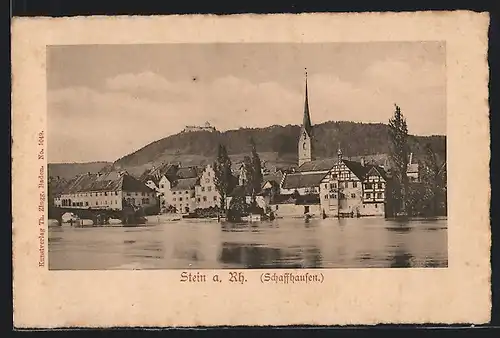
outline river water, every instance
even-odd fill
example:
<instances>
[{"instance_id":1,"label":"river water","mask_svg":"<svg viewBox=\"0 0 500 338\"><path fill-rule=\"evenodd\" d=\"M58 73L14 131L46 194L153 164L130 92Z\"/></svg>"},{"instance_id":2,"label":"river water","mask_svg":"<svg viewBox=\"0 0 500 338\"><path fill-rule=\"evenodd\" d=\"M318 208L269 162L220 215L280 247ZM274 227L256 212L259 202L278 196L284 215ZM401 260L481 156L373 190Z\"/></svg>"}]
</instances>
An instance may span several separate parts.
<instances>
[{"instance_id":1,"label":"river water","mask_svg":"<svg viewBox=\"0 0 500 338\"><path fill-rule=\"evenodd\" d=\"M156 221L138 227L99 227L77 228L65 225L49 228L49 252L48 257L49 269L59 270L63 269L164 269L271 268L358 268L447 267L447 219L400 221L388 220L381 218L355 218L351 219L330 219L305 221L301 219L278 219L271 222L259 222L242 224L220 223L200 220Z\"/></svg>"}]
</instances>

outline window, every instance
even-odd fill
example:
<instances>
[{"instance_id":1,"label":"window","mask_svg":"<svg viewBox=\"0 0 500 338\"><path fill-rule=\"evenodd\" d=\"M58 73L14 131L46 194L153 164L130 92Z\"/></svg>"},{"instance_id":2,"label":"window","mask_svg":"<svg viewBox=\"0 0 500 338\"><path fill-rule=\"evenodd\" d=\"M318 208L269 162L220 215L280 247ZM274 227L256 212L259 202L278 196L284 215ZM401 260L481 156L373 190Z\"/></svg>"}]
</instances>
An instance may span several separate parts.
<instances>
[{"instance_id":1,"label":"window","mask_svg":"<svg viewBox=\"0 0 500 338\"><path fill-rule=\"evenodd\" d=\"M338 178L337 177L337 174L333 174L332 177L334 179Z\"/></svg>"},{"instance_id":2,"label":"window","mask_svg":"<svg viewBox=\"0 0 500 338\"><path fill-rule=\"evenodd\" d=\"M179 201L182 201L184 199L181 197L179 197Z\"/></svg>"},{"instance_id":3,"label":"window","mask_svg":"<svg viewBox=\"0 0 500 338\"><path fill-rule=\"evenodd\" d=\"M357 182L353 182L352 185L353 188L357 188Z\"/></svg>"},{"instance_id":4,"label":"window","mask_svg":"<svg viewBox=\"0 0 500 338\"><path fill-rule=\"evenodd\" d=\"M205 190L205 187L202 187L202 192L206 191Z\"/></svg>"},{"instance_id":5,"label":"window","mask_svg":"<svg viewBox=\"0 0 500 338\"><path fill-rule=\"evenodd\" d=\"M383 189L383 184L382 183L378 183L378 189Z\"/></svg>"},{"instance_id":6,"label":"window","mask_svg":"<svg viewBox=\"0 0 500 338\"><path fill-rule=\"evenodd\" d=\"M207 174L209 177L211 173L210 172L209 170L207 173Z\"/></svg>"},{"instance_id":7,"label":"window","mask_svg":"<svg viewBox=\"0 0 500 338\"><path fill-rule=\"evenodd\" d=\"M382 199L383 198L383 194L381 193L377 193L377 199Z\"/></svg>"},{"instance_id":8,"label":"window","mask_svg":"<svg viewBox=\"0 0 500 338\"><path fill-rule=\"evenodd\" d=\"M366 193L365 197L366 199L370 199L371 197L371 193Z\"/></svg>"},{"instance_id":9,"label":"window","mask_svg":"<svg viewBox=\"0 0 500 338\"><path fill-rule=\"evenodd\" d=\"M346 181L344 184L344 187L347 188L348 188L348 183L350 183Z\"/></svg>"},{"instance_id":10,"label":"window","mask_svg":"<svg viewBox=\"0 0 500 338\"><path fill-rule=\"evenodd\" d=\"M118 191L115 191L115 195L118 196Z\"/></svg>"},{"instance_id":11,"label":"window","mask_svg":"<svg viewBox=\"0 0 500 338\"><path fill-rule=\"evenodd\" d=\"M329 196L333 199L336 199L337 197L337 195L336 194L332 194Z\"/></svg>"},{"instance_id":12,"label":"window","mask_svg":"<svg viewBox=\"0 0 500 338\"><path fill-rule=\"evenodd\" d=\"M174 196L173 201L176 201L176 198Z\"/></svg>"},{"instance_id":13,"label":"window","mask_svg":"<svg viewBox=\"0 0 500 338\"><path fill-rule=\"evenodd\" d=\"M201 200L198 196L197 201L198 202L202 201Z\"/></svg>"},{"instance_id":14,"label":"window","mask_svg":"<svg viewBox=\"0 0 500 338\"><path fill-rule=\"evenodd\" d=\"M108 195L107 192L104 192L104 195L107 196Z\"/></svg>"},{"instance_id":15,"label":"window","mask_svg":"<svg viewBox=\"0 0 500 338\"><path fill-rule=\"evenodd\" d=\"M147 198L143 198L142 200L142 204L148 204L149 203L149 199Z\"/></svg>"},{"instance_id":16,"label":"window","mask_svg":"<svg viewBox=\"0 0 500 338\"><path fill-rule=\"evenodd\" d=\"M203 196L203 201L206 202L207 201L207 197L205 196Z\"/></svg>"},{"instance_id":17,"label":"window","mask_svg":"<svg viewBox=\"0 0 500 338\"><path fill-rule=\"evenodd\" d=\"M127 191L127 196L131 196L132 195L128 192Z\"/></svg>"},{"instance_id":18,"label":"window","mask_svg":"<svg viewBox=\"0 0 500 338\"><path fill-rule=\"evenodd\" d=\"M161 184L160 187L161 188L163 189L164 188L164 184Z\"/></svg>"},{"instance_id":19,"label":"window","mask_svg":"<svg viewBox=\"0 0 500 338\"><path fill-rule=\"evenodd\" d=\"M189 194L189 191L185 191L185 194Z\"/></svg>"},{"instance_id":20,"label":"window","mask_svg":"<svg viewBox=\"0 0 500 338\"><path fill-rule=\"evenodd\" d=\"M145 196L145 193L143 192L141 192L141 196Z\"/></svg>"},{"instance_id":21,"label":"window","mask_svg":"<svg viewBox=\"0 0 500 338\"><path fill-rule=\"evenodd\" d=\"M212 190L212 187L210 186L207 188L209 192Z\"/></svg>"},{"instance_id":22,"label":"window","mask_svg":"<svg viewBox=\"0 0 500 338\"><path fill-rule=\"evenodd\" d=\"M378 204L375 204L375 208L378 208Z\"/></svg>"},{"instance_id":23,"label":"window","mask_svg":"<svg viewBox=\"0 0 500 338\"><path fill-rule=\"evenodd\" d=\"M206 178L205 181L206 183L210 183L210 178Z\"/></svg>"},{"instance_id":24,"label":"window","mask_svg":"<svg viewBox=\"0 0 500 338\"><path fill-rule=\"evenodd\" d=\"M372 184L370 183L366 183L365 185L365 189L369 189L367 190L372 189Z\"/></svg>"},{"instance_id":25,"label":"window","mask_svg":"<svg viewBox=\"0 0 500 338\"><path fill-rule=\"evenodd\" d=\"M333 188L337 188L337 183L333 183L332 186Z\"/></svg>"},{"instance_id":26,"label":"window","mask_svg":"<svg viewBox=\"0 0 500 338\"><path fill-rule=\"evenodd\" d=\"M277 205L276 205L276 209L277 211L279 206Z\"/></svg>"},{"instance_id":27,"label":"window","mask_svg":"<svg viewBox=\"0 0 500 338\"><path fill-rule=\"evenodd\" d=\"M217 197L215 195L213 198L213 201L217 201Z\"/></svg>"},{"instance_id":28,"label":"window","mask_svg":"<svg viewBox=\"0 0 500 338\"><path fill-rule=\"evenodd\" d=\"M328 189L328 185L326 184L324 184L324 188L327 189Z\"/></svg>"},{"instance_id":29,"label":"window","mask_svg":"<svg viewBox=\"0 0 500 338\"><path fill-rule=\"evenodd\" d=\"M328 199L328 195L326 195L325 194L324 199Z\"/></svg>"},{"instance_id":30,"label":"window","mask_svg":"<svg viewBox=\"0 0 500 338\"><path fill-rule=\"evenodd\" d=\"M352 193L351 196L351 198L356 198L356 194L354 193Z\"/></svg>"},{"instance_id":31,"label":"window","mask_svg":"<svg viewBox=\"0 0 500 338\"><path fill-rule=\"evenodd\" d=\"M174 195L177 193L174 191L173 194Z\"/></svg>"},{"instance_id":32,"label":"window","mask_svg":"<svg viewBox=\"0 0 500 338\"><path fill-rule=\"evenodd\" d=\"M98 203L96 200L96 205L97 207Z\"/></svg>"}]
</instances>

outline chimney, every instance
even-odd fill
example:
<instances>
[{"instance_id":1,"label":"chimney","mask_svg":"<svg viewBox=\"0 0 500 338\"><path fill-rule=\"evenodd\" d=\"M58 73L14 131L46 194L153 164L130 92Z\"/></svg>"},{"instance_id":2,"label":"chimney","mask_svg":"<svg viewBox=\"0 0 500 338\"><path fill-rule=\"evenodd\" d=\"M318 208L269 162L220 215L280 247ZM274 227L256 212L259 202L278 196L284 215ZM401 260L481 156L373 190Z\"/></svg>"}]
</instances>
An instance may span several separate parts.
<instances>
[{"instance_id":1,"label":"chimney","mask_svg":"<svg viewBox=\"0 0 500 338\"><path fill-rule=\"evenodd\" d=\"M363 166L365 166L365 161L363 156L360 161L361 162L361 166L365 167Z\"/></svg>"},{"instance_id":2,"label":"chimney","mask_svg":"<svg viewBox=\"0 0 500 338\"><path fill-rule=\"evenodd\" d=\"M86 173L88 174L86 175L89 175L90 177L91 173L90 171Z\"/></svg>"}]
</instances>

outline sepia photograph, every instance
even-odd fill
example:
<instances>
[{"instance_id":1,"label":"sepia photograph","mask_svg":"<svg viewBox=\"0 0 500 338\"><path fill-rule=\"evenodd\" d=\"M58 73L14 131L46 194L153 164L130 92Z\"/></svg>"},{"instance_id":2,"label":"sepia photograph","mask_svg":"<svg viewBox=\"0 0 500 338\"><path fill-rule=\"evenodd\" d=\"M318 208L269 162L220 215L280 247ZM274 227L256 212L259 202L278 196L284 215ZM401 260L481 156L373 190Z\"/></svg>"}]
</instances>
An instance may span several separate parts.
<instances>
[{"instance_id":1,"label":"sepia photograph","mask_svg":"<svg viewBox=\"0 0 500 338\"><path fill-rule=\"evenodd\" d=\"M47 45L46 68L47 77L48 247L47 260L49 270L166 269L434 268L448 268L446 45L445 41L381 41L372 42L288 43L208 43Z\"/></svg>"},{"instance_id":2,"label":"sepia photograph","mask_svg":"<svg viewBox=\"0 0 500 338\"><path fill-rule=\"evenodd\" d=\"M12 245L14 325L19 328L202 327L318 325L435 324L485 324L491 319L490 140L488 96L488 13L456 12L199 15L45 18L17 18L12 27Z\"/></svg>"}]
</instances>

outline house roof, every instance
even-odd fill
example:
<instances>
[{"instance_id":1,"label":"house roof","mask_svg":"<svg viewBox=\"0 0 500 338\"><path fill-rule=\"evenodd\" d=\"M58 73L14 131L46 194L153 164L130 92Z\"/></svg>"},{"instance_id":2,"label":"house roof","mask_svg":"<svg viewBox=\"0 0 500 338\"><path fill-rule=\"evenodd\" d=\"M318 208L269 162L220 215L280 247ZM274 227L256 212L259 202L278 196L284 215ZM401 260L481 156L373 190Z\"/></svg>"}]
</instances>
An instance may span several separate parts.
<instances>
[{"instance_id":1,"label":"house roof","mask_svg":"<svg viewBox=\"0 0 500 338\"><path fill-rule=\"evenodd\" d=\"M198 178L196 177L192 177L194 178L187 178L179 179L175 181L175 185L170 189L173 191L185 190L189 190L193 189L198 182Z\"/></svg>"},{"instance_id":2,"label":"house roof","mask_svg":"<svg viewBox=\"0 0 500 338\"><path fill-rule=\"evenodd\" d=\"M388 177L386 171L381 167L375 165L372 165L368 166L369 170L368 168L367 174L371 172L374 172L381 176L383 179L387 181Z\"/></svg>"},{"instance_id":3,"label":"house roof","mask_svg":"<svg viewBox=\"0 0 500 338\"><path fill-rule=\"evenodd\" d=\"M280 172L278 172L269 174L263 176L263 184L265 184L267 182L273 182L279 184L281 183L283 176L284 175Z\"/></svg>"},{"instance_id":4,"label":"house roof","mask_svg":"<svg viewBox=\"0 0 500 338\"><path fill-rule=\"evenodd\" d=\"M338 160L333 158L329 158L327 159L315 160L304 163L297 169L297 172L318 171L325 171L329 170L334 167L333 166L337 164Z\"/></svg>"},{"instance_id":5,"label":"house roof","mask_svg":"<svg viewBox=\"0 0 500 338\"><path fill-rule=\"evenodd\" d=\"M181 167L180 169L179 167L175 175L177 179L180 179L197 178L199 174L199 170L195 167Z\"/></svg>"},{"instance_id":6,"label":"house roof","mask_svg":"<svg viewBox=\"0 0 500 338\"><path fill-rule=\"evenodd\" d=\"M152 190L141 182L127 173L121 174L115 171L103 174L99 174L93 173L80 175L69 181L62 193L66 194L70 194L93 191L116 191L120 190L138 192L151 192Z\"/></svg>"},{"instance_id":7,"label":"house roof","mask_svg":"<svg viewBox=\"0 0 500 338\"><path fill-rule=\"evenodd\" d=\"M48 182L49 193L53 196L56 197L60 196L63 191L64 193L64 191L68 184L68 182L66 179L62 178L53 177L49 177Z\"/></svg>"},{"instance_id":8,"label":"house roof","mask_svg":"<svg viewBox=\"0 0 500 338\"><path fill-rule=\"evenodd\" d=\"M177 165L166 163L164 163L157 167L154 167L145 171L140 177L140 181L145 182L151 180L157 185L163 176L173 172L175 170L176 166Z\"/></svg>"},{"instance_id":9,"label":"house roof","mask_svg":"<svg viewBox=\"0 0 500 338\"><path fill-rule=\"evenodd\" d=\"M372 167L371 165L366 165L364 166L359 162L347 160L343 160L344 163L361 181Z\"/></svg>"},{"instance_id":10,"label":"house roof","mask_svg":"<svg viewBox=\"0 0 500 338\"><path fill-rule=\"evenodd\" d=\"M282 187L285 189L294 189L310 187L316 187L320 185L320 183L326 175L326 173L312 173L308 174L300 173L290 174L286 175Z\"/></svg>"}]
</instances>

